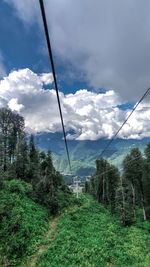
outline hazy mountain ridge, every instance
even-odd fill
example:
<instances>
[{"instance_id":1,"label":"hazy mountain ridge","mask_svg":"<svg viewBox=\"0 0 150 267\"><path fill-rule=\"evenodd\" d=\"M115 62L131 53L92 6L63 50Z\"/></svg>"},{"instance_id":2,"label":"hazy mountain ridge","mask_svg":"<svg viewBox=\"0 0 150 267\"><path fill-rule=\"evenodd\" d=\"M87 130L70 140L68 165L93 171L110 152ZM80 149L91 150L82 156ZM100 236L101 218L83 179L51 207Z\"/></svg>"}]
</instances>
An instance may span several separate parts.
<instances>
[{"instance_id":1,"label":"hazy mountain ridge","mask_svg":"<svg viewBox=\"0 0 150 267\"><path fill-rule=\"evenodd\" d=\"M77 175L86 176L84 175L89 175L95 171L95 160L99 158L101 153L109 141L110 140L102 138L95 141L87 140L83 141L75 140L68 140L68 145L70 156L72 168L72 172ZM50 149L53 154L53 159L55 168L59 171L66 173L70 173L68 162L66 158L66 153L65 146L62 133L41 133L35 136L35 143L40 147L38 148L46 150ZM140 140L132 139L118 139L120 138L114 140L109 148L103 156L112 164L117 165L120 169L123 158L129 153L132 148L137 147L143 152L145 148L147 143L150 142L150 138L145 138Z\"/></svg>"}]
</instances>

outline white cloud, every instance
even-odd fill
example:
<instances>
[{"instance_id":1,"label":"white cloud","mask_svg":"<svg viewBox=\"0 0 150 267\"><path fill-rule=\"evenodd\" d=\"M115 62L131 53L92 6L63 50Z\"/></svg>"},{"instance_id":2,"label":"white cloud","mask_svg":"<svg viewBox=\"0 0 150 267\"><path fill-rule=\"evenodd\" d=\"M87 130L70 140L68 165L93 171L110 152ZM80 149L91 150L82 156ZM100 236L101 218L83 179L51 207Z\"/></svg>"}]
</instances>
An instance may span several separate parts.
<instances>
[{"instance_id":1,"label":"white cloud","mask_svg":"<svg viewBox=\"0 0 150 267\"><path fill-rule=\"evenodd\" d=\"M16 111L20 112L21 110L24 106L25 105L19 104L18 103L18 99L17 98L13 98L8 102L8 106L12 111Z\"/></svg>"},{"instance_id":2,"label":"white cloud","mask_svg":"<svg viewBox=\"0 0 150 267\"><path fill-rule=\"evenodd\" d=\"M103 137L111 138L121 125L122 123L130 112L130 110L123 111L117 107L122 103L120 97L112 90L102 94L85 90L79 90L74 94L69 94L65 95L60 92L60 96L66 131L74 130L74 134L68 134L68 139L73 139L84 140L88 139L93 140ZM51 131L50 132L62 131L55 90L43 90L43 81L40 80L42 75L38 75L28 69L23 69L21 70L11 72L7 77L0 81L0 107L8 107L15 111L20 113L25 119L26 129L31 132ZM127 124L123 128L119 135L120 138L141 138L149 136L150 128L150 99L146 97L146 101L139 106L136 112L134 112Z\"/></svg>"},{"instance_id":3,"label":"white cloud","mask_svg":"<svg viewBox=\"0 0 150 267\"><path fill-rule=\"evenodd\" d=\"M138 99L146 88L150 86L150 26L150 19L149 15L150 5L150 0L114 0L116 1L108 0L81 0L72 1L70 0L44 0L48 23L53 45L57 56L68 66L73 66L73 72L82 73L88 83L96 88L102 88L117 90L124 99ZM13 4L16 9L17 13L21 20L29 25L35 21L40 23L43 32L42 21L38 1L34 0L21 1L19 0L6 0L8 4Z\"/></svg>"},{"instance_id":4,"label":"white cloud","mask_svg":"<svg viewBox=\"0 0 150 267\"><path fill-rule=\"evenodd\" d=\"M52 84L53 82L53 74L51 73L44 73L40 75L40 80L46 85Z\"/></svg>"}]
</instances>

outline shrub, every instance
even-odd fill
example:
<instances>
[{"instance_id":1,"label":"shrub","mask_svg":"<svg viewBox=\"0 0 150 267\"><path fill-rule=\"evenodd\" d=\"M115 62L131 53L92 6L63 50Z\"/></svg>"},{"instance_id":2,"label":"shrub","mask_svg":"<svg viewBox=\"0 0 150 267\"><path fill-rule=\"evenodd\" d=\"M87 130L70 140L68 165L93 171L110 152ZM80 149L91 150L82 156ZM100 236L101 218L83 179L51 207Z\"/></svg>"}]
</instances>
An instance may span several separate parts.
<instances>
[{"instance_id":1,"label":"shrub","mask_svg":"<svg viewBox=\"0 0 150 267\"><path fill-rule=\"evenodd\" d=\"M2 256L3 263L2 267L7 261L9 263L5 266L16 266L20 263L22 259L28 255L32 254L34 250L48 226L47 222L48 220L48 212L47 208L40 205L36 203L27 196L32 193L31 186L22 181L16 180L12 180L10 181L5 181L3 189L0 190L0 241L1 239L0 248L0 252Z\"/></svg>"}]
</instances>

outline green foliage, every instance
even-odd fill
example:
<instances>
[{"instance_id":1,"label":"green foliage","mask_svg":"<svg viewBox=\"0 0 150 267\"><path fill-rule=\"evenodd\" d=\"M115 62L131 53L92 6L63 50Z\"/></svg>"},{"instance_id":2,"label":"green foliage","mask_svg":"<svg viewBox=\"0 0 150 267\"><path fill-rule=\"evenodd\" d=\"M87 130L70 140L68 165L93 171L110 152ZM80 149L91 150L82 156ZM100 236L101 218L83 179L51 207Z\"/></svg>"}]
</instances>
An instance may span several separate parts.
<instances>
[{"instance_id":1,"label":"green foliage","mask_svg":"<svg viewBox=\"0 0 150 267\"><path fill-rule=\"evenodd\" d=\"M90 181L85 183L85 192L93 195L96 200L101 203L108 207L112 214L116 214L120 217L123 224L125 225L129 225L133 223L137 220L137 210L140 206L143 212L143 219L146 220L146 214L145 203L147 200L147 206L150 210L149 206L150 201L149 197L150 193L149 189L149 181L148 177L150 168L149 151L150 149L148 144L145 153L148 159L144 160L140 151L138 148L133 148L123 161L123 174L121 177L118 169L114 166L109 164L106 160L102 158L96 161L96 171L91 177Z\"/></svg>"},{"instance_id":2,"label":"green foliage","mask_svg":"<svg viewBox=\"0 0 150 267\"><path fill-rule=\"evenodd\" d=\"M90 160L89 162L79 161L77 161L77 158L76 160L71 160L72 172L73 174L81 176L86 176L91 174L95 171L94 160L91 164ZM60 172L70 173L70 168L68 162L66 158L61 157L57 156L59 155L53 154L53 160L55 168Z\"/></svg>"},{"instance_id":3,"label":"green foliage","mask_svg":"<svg viewBox=\"0 0 150 267\"><path fill-rule=\"evenodd\" d=\"M143 181L143 185L145 197L145 202L147 218L150 220L150 144L149 142L145 150L145 155L146 157L144 161L144 168Z\"/></svg>"},{"instance_id":4,"label":"green foliage","mask_svg":"<svg viewBox=\"0 0 150 267\"><path fill-rule=\"evenodd\" d=\"M85 192L90 194L94 196L94 197L97 201L102 203L106 205L105 206L109 207L113 215L115 213L116 201L116 193L120 177L118 169L114 166L109 164L105 159L101 158L102 159L96 160L96 171L92 176L90 181L85 183Z\"/></svg>"},{"instance_id":5,"label":"green foliage","mask_svg":"<svg viewBox=\"0 0 150 267\"><path fill-rule=\"evenodd\" d=\"M35 188L37 183L39 182L40 178L40 163L39 152L37 148L35 147L34 140L34 136L32 135L30 136L29 149L29 168L28 177L28 181L32 183L34 190Z\"/></svg>"},{"instance_id":6,"label":"green foliage","mask_svg":"<svg viewBox=\"0 0 150 267\"><path fill-rule=\"evenodd\" d=\"M80 207L70 210L61 217L58 223L57 233L54 241L48 245L48 247L37 260L36 265L42 267L47 266L51 267L60 266L84 266L120 266L122 267L133 266L149 267L150 252L148 244L149 240L150 227L150 223L141 223L137 225L129 227L123 227L117 219L110 215L109 211L99 204L88 197L87 202Z\"/></svg>"},{"instance_id":7,"label":"green foliage","mask_svg":"<svg viewBox=\"0 0 150 267\"><path fill-rule=\"evenodd\" d=\"M57 193L58 209L61 212L63 212L66 208L71 206L78 205L78 206L82 205L83 201L85 201L81 197L77 199L65 185L63 191L61 186Z\"/></svg>"},{"instance_id":8,"label":"green foliage","mask_svg":"<svg viewBox=\"0 0 150 267\"><path fill-rule=\"evenodd\" d=\"M29 255L31 255L39 242L44 232L47 228L48 216L48 210L44 207L36 203L30 198L29 198L33 193L31 185L21 181L15 180L10 181L5 181L3 187L0 191L0 246L0 250L3 260L3 264L6 264L10 266L14 266L18 265L23 258Z\"/></svg>"},{"instance_id":9,"label":"green foliage","mask_svg":"<svg viewBox=\"0 0 150 267\"><path fill-rule=\"evenodd\" d=\"M131 217L130 218L131 223L133 221L133 217L134 215L134 220L137 220L137 216L136 213L137 207L142 207L144 220L146 220L146 216L145 209L143 183L143 171L144 161L142 157L142 155L138 148L135 148L131 150L131 152L125 158L123 162L123 174L125 181L126 185L127 183L126 189L128 186L128 191L132 193L128 194L128 198L126 195L126 203L128 204L129 210L133 209L133 213L130 212ZM129 213L127 207L126 209L126 215L128 211L128 215ZM129 200L132 199L132 202ZM125 189L124 191L124 195L125 193Z\"/></svg>"},{"instance_id":10,"label":"green foliage","mask_svg":"<svg viewBox=\"0 0 150 267\"><path fill-rule=\"evenodd\" d=\"M8 164L12 162L13 159L14 161L16 147L18 142L21 140L24 135L24 131L23 133L24 127L24 118L17 114L12 112L10 109L2 108L0 108L0 155L0 168L1 168L5 171L7 170L8 166Z\"/></svg>"},{"instance_id":11,"label":"green foliage","mask_svg":"<svg viewBox=\"0 0 150 267\"><path fill-rule=\"evenodd\" d=\"M63 191L64 182L63 178L61 174L55 171L52 160L50 151L46 152L39 152L35 145L33 135L30 136L29 144L27 145L26 136L23 130L24 128L24 119L17 114L13 113L8 109L2 108L0 111L0 168L3 172L3 179L8 180L17 179L28 182L32 184L33 190L28 192L28 196L31 196L35 199L41 204L45 205L51 213L57 213L59 208L58 193L58 189ZM10 184L10 193L15 193L24 194L24 183L23 186L15 181ZM2 187L2 180L0 181L0 187Z\"/></svg>"},{"instance_id":12,"label":"green foliage","mask_svg":"<svg viewBox=\"0 0 150 267\"><path fill-rule=\"evenodd\" d=\"M1 169L0 172L0 191L3 187L3 183L4 177L4 173Z\"/></svg>"}]
</instances>

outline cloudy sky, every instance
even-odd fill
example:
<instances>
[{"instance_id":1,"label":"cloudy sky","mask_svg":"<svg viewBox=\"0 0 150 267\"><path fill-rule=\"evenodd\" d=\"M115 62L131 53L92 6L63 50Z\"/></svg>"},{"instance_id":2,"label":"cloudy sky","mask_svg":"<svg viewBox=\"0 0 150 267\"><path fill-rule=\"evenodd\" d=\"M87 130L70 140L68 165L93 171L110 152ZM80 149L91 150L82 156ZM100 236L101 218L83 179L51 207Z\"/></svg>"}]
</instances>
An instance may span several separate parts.
<instances>
[{"instance_id":1,"label":"cloudy sky","mask_svg":"<svg viewBox=\"0 0 150 267\"><path fill-rule=\"evenodd\" d=\"M150 4L148 0L78 0L44 0L51 38L58 84L65 123L66 131L74 130L74 134L68 134L68 138L83 140L87 139L94 140L103 137L111 138L139 99L150 85L150 18L149 14ZM60 122L54 87L44 34L38 0L2 0L0 4L0 31L1 35L0 50L0 107L8 107L24 116L27 130L32 132L47 131L55 132L61 130ZM141 138L149 136L150 128L150 98L149 95L133 115L120 133L121 138Z\"/></svg>"}]
</instances>

